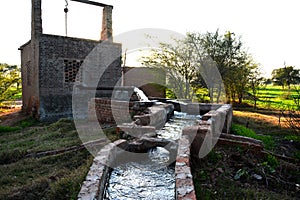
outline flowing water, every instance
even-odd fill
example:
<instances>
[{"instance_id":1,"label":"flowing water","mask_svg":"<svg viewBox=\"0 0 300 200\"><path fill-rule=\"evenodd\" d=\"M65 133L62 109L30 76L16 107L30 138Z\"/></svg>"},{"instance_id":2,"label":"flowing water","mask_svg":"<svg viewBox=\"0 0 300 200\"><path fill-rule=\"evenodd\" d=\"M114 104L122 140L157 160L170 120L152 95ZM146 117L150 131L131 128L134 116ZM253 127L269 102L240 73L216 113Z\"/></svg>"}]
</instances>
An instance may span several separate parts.
<instances>
[{"instance_id":1,"label":"flowing water","mask_svg":"<svg viewBox=\"0 0 300 200\"><path fill-rule=\"evenodd\" d=\"M135 162L130 162L122 164L112 170L108 184L105 193L105 199L109 200L116 199L120 200L125 199L147 199L152 200L157 199L161 200L166 199L170 200L175 198L175 179L174 166L167 166L166 164L169 159L169 152L165 149L161 147L157 147L148 151L148 159ZM195 116L187 115L183 113L176 112L173 118L165 124L165 127L157 132L158 137L176 140L180 138L182 130L185 126L194 125L195 121L200 116Z\"/></svg>"}]
</instances>

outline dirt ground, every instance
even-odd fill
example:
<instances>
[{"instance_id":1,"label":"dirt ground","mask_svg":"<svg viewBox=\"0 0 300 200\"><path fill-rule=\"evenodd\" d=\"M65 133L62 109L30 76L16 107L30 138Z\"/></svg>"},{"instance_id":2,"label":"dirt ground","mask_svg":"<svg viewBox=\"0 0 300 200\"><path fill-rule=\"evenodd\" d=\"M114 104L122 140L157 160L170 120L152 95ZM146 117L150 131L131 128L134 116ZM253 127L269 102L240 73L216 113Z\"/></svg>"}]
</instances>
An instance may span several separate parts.
<instances>
[{"instance_id":1,"label":"dirt ground","mask_svg":"<svg viewBox=\"0 0 300 200\"><path fill-rule=\"evenodd\" d=\"M209 155L202 159L193 158L192 168L193 170L193 178L197 193L197 199L276 199L280 200L287 199L300 199L300 187L299 183L300 179L300 167L298 163L293 163L284 161L271 156L265 157L261 157L248 150L244 150L234 147L230 147L218 146Z\"/></svg>"},{"instance_id":2,"label":"dirt ground","mask_svg":"<svg viewBox=\"0 0 300 200\"><path fill-rule=\"evenodd\" d=\"M0 126L11 126L17 123L18 122L23 120L29 117L29 116L25 114L25 113L21 111L21 108L15 108L11 109L2 109L0 113Z\"/></svg>"}]
</instances>

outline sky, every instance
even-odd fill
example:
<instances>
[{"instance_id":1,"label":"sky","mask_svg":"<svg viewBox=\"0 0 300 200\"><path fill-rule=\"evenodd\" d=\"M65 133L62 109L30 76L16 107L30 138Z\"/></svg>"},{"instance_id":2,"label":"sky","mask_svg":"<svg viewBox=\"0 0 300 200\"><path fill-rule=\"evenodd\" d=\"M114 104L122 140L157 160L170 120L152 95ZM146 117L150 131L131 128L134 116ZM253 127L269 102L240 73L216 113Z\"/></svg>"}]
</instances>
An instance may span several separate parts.
<instances>
[{"instance_id":1,"label":"sky","mask_svg":"<svg viewBox=\"0 0 300 200\"><path fill-rule=\"evenodd\" d=\"M298 0L185 0L185 1L173 0L93 0L103 3L113 5L113 32L115 36L137 29L148 28L165 29L184 34L187 32L215 32L218 28L221 34L227 31L233 32L240 37L249 54L251 54L255 62L259 63L265 76L270 76L272 70L278 68L284 67L284 63L300 69L300 16ZM0 46L0 63L4 63L20 65L20 53L18 49L20 46L30 40L31 18L31 0L1 0L0 5L0 25L1 29ZM100 7L88 5L68 0L68 36L75 37L99 40L100 36L102 19L102 10ZM42 0L43 32L48 34L65 35L65 15L64 11L65 4L65 0Z\"/></svg>"}]
</instances>

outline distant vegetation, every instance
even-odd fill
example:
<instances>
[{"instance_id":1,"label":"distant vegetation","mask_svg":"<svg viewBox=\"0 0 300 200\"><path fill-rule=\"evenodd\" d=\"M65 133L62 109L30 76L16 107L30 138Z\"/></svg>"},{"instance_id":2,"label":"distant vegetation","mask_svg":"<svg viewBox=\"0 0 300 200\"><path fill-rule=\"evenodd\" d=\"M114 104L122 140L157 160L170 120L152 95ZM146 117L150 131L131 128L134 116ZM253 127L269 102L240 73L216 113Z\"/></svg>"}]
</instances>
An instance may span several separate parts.
<instances>
[{"instance_id":1,"label":"distant vegetation","mask_svg":"<svg viewBox=\"0 0 300 200\"><path fill-rule=\"evenodd\" d=\"M0 62L0 105L5 101L13 100L21 97L21 74L20 69L18 66L14 65L2 64Z\"/></svg>"},{"instance_id":2,"label":"distant vegetation","mask_svg":"<svg viewBox=\"0 0 300 200\"><path fill-rule=\"evenodd\" d=\"M290 86L294 84L299 84L300 82L300 75L299 70L292 66L285 66L285 67L273 70L272 73L272 82L276 85L282 86L283 90L287 86L290 90Z\"/></svg>"},{"instance_id":3,"label":"distant vegetation","mask_svg":"<svg viewBox=\"0 0 300 200\"><path fill-rule=\"evenodd\" d=\"M289 108L298 109L300 105L299 106L300 94L300 86L294 85L289 88L282 88L282 86L278 86L268 85L266 86L260 86L257 90L256 98L257 104L258 107L262 108L280 110ZM254 100L252 96L247 96L245 102L255 105L254 104Z\"/></svg>"}]
</instances>

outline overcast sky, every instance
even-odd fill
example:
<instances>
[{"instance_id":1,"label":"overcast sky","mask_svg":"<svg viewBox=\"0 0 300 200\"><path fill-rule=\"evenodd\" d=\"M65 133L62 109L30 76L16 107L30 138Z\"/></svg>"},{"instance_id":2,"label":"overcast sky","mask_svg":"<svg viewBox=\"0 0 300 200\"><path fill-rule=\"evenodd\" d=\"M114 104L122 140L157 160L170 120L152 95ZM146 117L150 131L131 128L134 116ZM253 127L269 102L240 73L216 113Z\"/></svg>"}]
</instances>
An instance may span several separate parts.
<instances>
[{"instance_id":1,"label":"overcast sky","mask_svg":"<svg viewBox=\"0 0 300 200\"><path fill-rule=\"evenodd\" d=\"M229 30L237 35L241 36L245 46L253 56L254 60L259 63L268 77L272 69L283 67L285 61L286 65L291 65L300 68L300 22L300 13L298 0L208 0L187 0L185 1L173 0L93 0L100 2L113 5L113 25L114 35L118 35L135 29L146 28L157 28L166 29L184 34L187 32L199 32L204 33L208 31L213 32L219 29L222 34ZM20 65L20 53L17 48L29 40L30 40L31 18L31 0L1 0L0 6L1 10L0 15L1 34L0 41L0 62L4 63ZM98 7L69 1L68 26L68 36L99 40L100 36L102 16L102 9ZM65 16L63 10L65 6L65 0L42 0L43 24L43 29L44 33L61 35L65 35Z\"/></svg>"}]
</instances>

